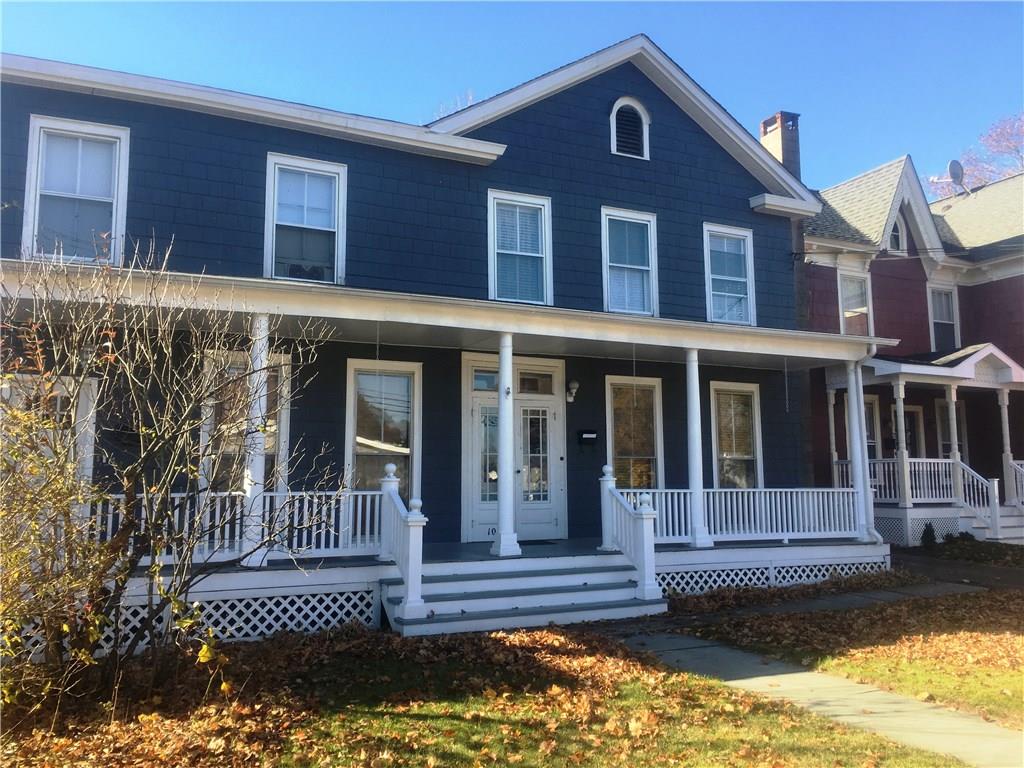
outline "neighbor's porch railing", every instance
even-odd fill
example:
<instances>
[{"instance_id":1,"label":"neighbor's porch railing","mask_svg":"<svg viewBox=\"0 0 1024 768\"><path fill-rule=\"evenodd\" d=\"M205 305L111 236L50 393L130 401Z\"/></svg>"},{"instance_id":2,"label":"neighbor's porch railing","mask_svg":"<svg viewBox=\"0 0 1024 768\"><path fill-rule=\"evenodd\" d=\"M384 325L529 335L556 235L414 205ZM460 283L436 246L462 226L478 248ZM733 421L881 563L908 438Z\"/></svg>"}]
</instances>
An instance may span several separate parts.
<instances>
[{"instance_id":1,"label":"neighbor's porch railing","mask_svg":"<svg viewBox=\"0 0 1024 768\"><path fill-rule=\"evenodd\" d=\"M1024 507L1024 461L1011 461L1010 464L1011 475L1014 482L1014 487L1015 493L1013 497L1018 506Z\"/></svg>"}]
</instances>

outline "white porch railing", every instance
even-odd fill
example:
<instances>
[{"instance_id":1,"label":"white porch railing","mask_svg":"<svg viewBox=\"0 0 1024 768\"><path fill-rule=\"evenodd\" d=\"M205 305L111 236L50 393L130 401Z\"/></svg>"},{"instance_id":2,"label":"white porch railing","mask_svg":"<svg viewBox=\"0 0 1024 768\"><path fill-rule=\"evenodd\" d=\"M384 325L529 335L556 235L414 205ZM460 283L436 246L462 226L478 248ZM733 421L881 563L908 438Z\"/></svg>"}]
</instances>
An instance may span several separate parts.
<instances>
[{"instance_id":1,"label":"white porch railing","mask_svg":"<svg viewBox=\"0 0 1024 768\"><path fill-rule=\"evenodd\" d=\"M662 592L655 575L654 529L656 514L651 506L651 495L646 492L638 492L636 507L612 484L606 489L610 526L610 541L629 561L636 568L638 576L637 597L644 600L662 598ZM611 469L606 467L606 475Z\"/></svg>"},{"instance_id":2,"label":"white porch railing","mask_svg":"<svg viewBox=\"0 0 1024 768\"><path fill-rule=\"evenodd\" d=\"M954 461L950 459L930 459L912 458L908 460L910 473L910 496L912 502L933 503L953 503L958 501L954 481Z\"/></svg>"},{"instance_id":3,"label":"white porch railing","mask_svg":"<svg viewBox=\"0 0 1024 768\"><path fill-rule=\"evenodd\" d=\"M960 472L960 480L963 496L963 505L980 521L987 527L991 536L998 539L1000 532L1000 516L999 483L997 479L986 479L962 462L958 462L955 471Z\"/></svg>"},{"instance_id":4,"label":"white porch railing","mask_svg":"<svg viewBox=\"0 0 1024 768\"><path fill-rule=\"evenodd\" d=\"M279 544L269 552L270 558L293 557L378 555L381 547L381 505L382 491L344 489L333 492L279 492L263 494L265 530L274 532Z\"/></svg>"},{"instance_id":5,"label":"white porch railing","mask_svg":"<svg viewBox=\"0 0 1024 768\"><path fill-rule=\"evenodd\" d=\"M873 497L876 502L885 503L897 503L899 499L899 482L898 478L899 468L897 459L875 459L868 462L869 481L873 492ZM852 488L851 468L849 460L835 461L835 487L840 488Z\"/></svg>"},{"instance_id":6,"label":"white porch railing","mask_svg":"<svg viewBox=\"0 0 1024 768\"><path fill-rule=\"evenodd\" d=\"M650 503L656 514L654 529L654 543L669 543L692 542L693 536L691 521L691 492L687 490L641 489L621 490L622 495L634 509L639 508L641 494L649 494Z\"/></svg>"},{"instance_id":7,"label":"white porch railing","mask_svg":"<svg viewBox=\"0 0 1024 768\"><path fill-rule=\"evenodd\" d=\"M715 541L775 540L838 538L858 536L857 493L851 489L760 489L710 489L703 492L709 535Z\"/></svg>"},{"instance_id":8,"label":"white porch railing","mask_svg":"<svg viewBox=\"0 0 1024 768\"><path fill-rule=\"evenodd\" d=\"M381 559L394 559L404 583L404 594L396 612L400 618L423 618L426 614L422 591L423 531L428 519L421 514L422 501L412 498L407 509L398 491L399 481L395 475L396 465L388 463L385 467L386 476L382 481L381 529L383 537L381 544Z\"/></svg>"},{"instance_id":9,"label":"white porch railing","mask_svg":"<svg viewBox=\"0 0 1024 768\"><path fill-rule=\"evenodd\" d=\"M1024 507L1024 461L1011 461L1010 466L1011 471L1014 482L1015 495L1013 497L1018 505Z\"/></svg>"}]
</instances>

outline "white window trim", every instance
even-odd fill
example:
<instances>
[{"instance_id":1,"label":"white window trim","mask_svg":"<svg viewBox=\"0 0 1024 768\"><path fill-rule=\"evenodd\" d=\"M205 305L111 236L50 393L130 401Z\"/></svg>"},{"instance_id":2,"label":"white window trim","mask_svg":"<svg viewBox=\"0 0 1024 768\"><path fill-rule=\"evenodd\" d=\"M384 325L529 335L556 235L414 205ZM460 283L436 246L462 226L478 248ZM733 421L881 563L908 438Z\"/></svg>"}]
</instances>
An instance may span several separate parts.
<instances>
[{"instance_id":1,"label":"white window trim","mask_svg":"<svg viewBox=\"0 0 1024 768\"><path fill-rule=\"evenodd\" d=\"M907 223L901 211L897 211L892 224L886 233L885 245L888 252L894 254L905 255L907 252ZM890 248L892 234L895 228L898 232L899 236L899 248L894 250Z\"/></svg>"},{"instance_id":2,"label":"white window trim","mask_svg":"<svg viewBox=\"0 0 1024 768\"><path fill-rule=\"evenodd\" d=\"M753 231L749 229L703 222L704 261L705 284L706 294L706 315L708 322L720 323L730 325L746 325L757 326L753 247ZM747 280L749 309L750 319L747 323L713 319L712 281L710 266L710 234L719 234L736 237L741 237L746 240Z\"/></svg>"},{"instance_id":3,"label":"white window trim","mask_svg":"<svg viewBox=\"0 0 1024 768\"><path fill-rule=\"evenodd\" d=\"M845 276L865 280L866 288L868 323L868 336L874 336L872 285L870 272L845 269L836 269L839 322L841 334L846 334L846 324L843 303L842 281Z\"/></svg>"},{"instance_id":4,"label":"white window trim","mask_svg":"<svg viewBox=\"0 0 1024 768\"><path fill-rule=\"evenodd\" d=\"M649 143L650 114L639 100L629 96L622 96L615 102L610 113L610 150L612 154L633 159L650 160ZM617 113L622 106L630 106L636 109L641 118L643 129L643 156L619 152L617 148L617 138L616 121Z\"/></svg>"},{"instance_id":5,"label":"white window trim","mask_svg":"<svg viewBox=\"0 0 1024 768\"><path fill-rule=\"evenodd\" d=\"M915 418L917 430L917 443L916 447L919 458L927 458L924 415L924 407L920 405L916 405L904 404L904 416L911 415ZM891 436L896 447L894 450L898 450L897 415L896 406L894 402L890 407L891 421L892 427ZM908 453L910 453L910 445L907 446Z\"/></svg>"},{"instance_id":6,"label":"white window trim","mask_svg":"<svg viewBox=\"0 0 1024 768\"><path fill-rule=\"evenodd\" d=\"M657 242L657 214L603 206L601 212L602 262L602 274L604 298L604 311L616 313L658 317L659 313L658 291ZM609 219L614 219L642 223L648 225L649 235L649 286L651 298L651 308L650 312L610 308L610 262Z\"/></svg>"},{"instance_id":7,"label":"white window trim","mask_svg":"<svg viewBox=\"0 0 1024 768\"><path fill-rule=\"evenodd\" d=\"M277 416L278 426L277 466L278 470L275 486L271 488L264 486L266 492L284 492L288 491L290 447L290 423L291 401L290 393L291 375L291 356L285 353L275 353L268 356L268 367L280 368L278 401L279 407ZM211 459L207 451L210 441L214 418L214 408L211 402L207 401L202 404L202 425L200 433L200 453L203 458L202 475L204 485L208 485L212 474ZM204 353L205 357L204 364L208 369L218 358L227 361L249 364L249 352L244 350L227 350L207 349Z\"/></svg>"},{"instance_id":8,"label":"white window trim","mask_svg":"<svg viewBox=\"0 0 1024 768\"><path fill-rule=\"evenodd\" d=\"M345 428L345 470L344 479L347 484L351 477L354 464L355 420L356 393L355 376L357 372L374 372L411 374L413 379L412 396L412 416L413 424L410 449L412 453L411 469L412 477L407 480L411 498L420 498L421 491L422 443L422 363L416 362L349 358L347 362Z\"/></svg>"},{"instance_id":9,"label":"white window trim","mask_svg":"<svg viewBox=\"0 0 1024 768\"><path fill-rule=\"evenodd\" d=\"M317 281L288 277L274 277L274 256L277 202L277 169L282 168L336 176L335 253L335 284L344 284L345 280L347 218L346 214L347 194L347 165L276 153L267 153L267 162L265 208L264 263L264 277L279 280L319 284L327 284L327 281Z\"/></svg>"},{"instance_id":10,"label":"white window trim","mask_svg":"<svg viewBox=\"0 0 1024 768\"><path fill-rule=\"evenodd\" d=\"M875 430L876 442L876 459L880 459L885 458L884 453L884 444L881 430L880 407L880 395L865 393L863 396L865 404L873 403L874 407L873 411L874 415L873 424ZM848 417L849 411L849 397L844 397L843 401L844 415L844 427L846 442L846 456L850 458L850 436L848 427L849 421Z\"/></svg>"},{"instance_id":11,"label":"white window trim","mask_svg":"<svg viewBox=\"0 0 1024 768\"><path fill-rule=\"evenodd\" d=\"M488 197L487 202L489 295L489 299L508 302L541 305L553 305L553 265L552 242L551 197L547 197L492 189L488 189ZM542 235L544 266L544 299L540 301L498 298L497 293L497 250L495 216L495 209L498 202L538 207L542 208Z\"/></svg>"},{"instance_id":12,"label":"white window trim","mask_svg":"<svg viewBox=\"0 0 1024 768\"><path fill-rule=\"evenodd\" d=\"M957 400L956 405L958 424L958 446L962 461L969 464L969 456L965 401ZM934 404L936 412L936 457L942 457L941 424L944 424L948 435L949 411L948 401L944 399L936 399Z\"/></svg>"},{"instance_id":13,"label":"white window trim","mask_svg":"<svg viewBox=\"0 0 1024 768\"><path fill-rule=\"evenodd\" d=\"M53 254L38 253L36 246L36 231L38 217L43 143L41 139L43 132L61 133L116 141L117 145L112 212L112 227L110 263L116 266L123 263L126 221L128 172L130 151L130 128L33 114L30 118L21 249L25 258L54 258ZM66 257L68 261L83 262L95 261L88 257Z\"/></svg>"},{"instance_id":14,"label":"white window trim","mask_svg":"<svg viewBox=\"0 0 1024 768\"><path fill-rule=\"evenodd\" d=\"M719 392L734 392L749 393L753 395L753 413L755 438L757 487L764 488L763 450L759 388L759 384L754 383L719 381L710 381L711 427L714 487L719 488L720 484L718 464L719 458L719 453L717 427L717 409L716 398Z\"/></svg>"},{"instance_id":15,"label":"white window trim","mask_svg":"<svg viewBox=\"0 0 1024 768\"><path fill-rule=\"evenodd\" d=\"M953 319L955 343L957 349L962 345L960 315L957 285L950 283L927 282L926 286L927 290L928 324L929 328L930 347L933 352L937 351L936 347L934 323L933 291L951 292L952 296Z\"/></svg>"},{"instance_id":16,"label":"white window trim","mask_svg":"<svg viewBox=\"0 0 1024 768\"><path fill-rule=\"evenodd\" d=\"M605 375L606 436L606 463L614 468L614 433L612 388L617 385L653 387L654 391L655 420L656 430L656 447L657 489L665 488L664 463L663 414L662 403L662 379L655 377L640 377L616 375Z\"/></svg>"}]
</instances>

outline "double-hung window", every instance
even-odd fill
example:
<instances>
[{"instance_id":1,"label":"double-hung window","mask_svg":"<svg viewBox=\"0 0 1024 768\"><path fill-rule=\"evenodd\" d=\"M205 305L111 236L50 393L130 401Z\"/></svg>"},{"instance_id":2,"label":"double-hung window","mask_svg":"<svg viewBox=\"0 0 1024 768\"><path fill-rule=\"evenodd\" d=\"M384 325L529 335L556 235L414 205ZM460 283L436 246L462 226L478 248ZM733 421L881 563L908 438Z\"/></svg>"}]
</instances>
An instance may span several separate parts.
<instances>
[{"instance_id":1,"label":"double-hung window","mask_svg":"<svg viewBox=\"0 0 1024 768\"><path fill-rule=\"evenodd\" d=\"M129 149L129 129L37 115L31 115L30 124L22 246L25 256L42 256L119 264L123 253Z\"/></svg>"},{"instance_id":2,"label":"double-hung window","mask_svg":"<svg viewBox=\"0 0 1024 768\"><path fill-rule=\"evenodd\" d=\"M331 283L344 282L346 166L338 164L270 153L268 157L265 247L265 274L269 277L289 278Z\"/></svg>"},{"instance_id":3,"label":"double-hung window","mask_svg":"<svg viewBox=\"0 0 1024 768\"><path fill-rule=\"evenodd\" d=\"M756 325L753 271L752 234L751 230L704 223L704 245L708 320L738 324Z\"/></svg>"},{"instance_id":4,"label":"double-hung window","mask_svg":"<svg viewBox=\"0 0 1024 768\"><path fill-rule=\"evenodd\" d=\"M649 489L663 487L663 473L662 466L663 442L661 408L661 380L657 378L606 376L608 447L608 463L612 466L618 488Z\"/></svg>"},{"instance_id":5,"label":"double-hung window","mask_svg":"<svg viewBox=\"0 0 1024 768\"><path fill-rule=\"evenodd\" d=\"M550 198L488 190L488 201L490 298L494 299L542 304L551 304L553 299L552 286L551 241L551 209Z\"/></svg>"},{"instance_id":6,"label":"double-hung window","mask_svg":"<svg viewBox=\"0 0 1024 768\"><path fill-rule=\"evenodd\" d=\"M715 457L714 467L716 486L720 488L754 488L763 485L763 478L758 385L732 382L711 382L712 408L712 429Z\"/></svg>"},{"instance_id":7,"label":"double-hung window","mask_svg":"<svg viewBox=\"0 0 1024 768\"><path fill-rule=\"evenodd\" d=\"M950 351L957 348L959 344L959 330L957 322L957 313L955 288L930 288L929 305L931 313L931 327L933 351L939 352Z\"/></svg>"},{"instance_id":8,"label":"double-hung window","mask_svg":"<svg viewBox=\"0 0 1024 768\"><path fill-rule=\"evenodd\" d=\"M840 308L840 332L844 334L866 336L870 335L873 329L870 308L870 283L867 275L855 274L849 274L838 272Z\"/></svg>"},{"instance_id":9,"label":"double-hung window","mask_svg":"<svg viewBox=\"0 0 1024 768\"><path fill-rule=\"evenodd\" d=\"M605 302L607 311L657 315L657 299L656 218L654 214L642 213L602 207L602 238L605 275Z\"/></svg>"}]
</instances>

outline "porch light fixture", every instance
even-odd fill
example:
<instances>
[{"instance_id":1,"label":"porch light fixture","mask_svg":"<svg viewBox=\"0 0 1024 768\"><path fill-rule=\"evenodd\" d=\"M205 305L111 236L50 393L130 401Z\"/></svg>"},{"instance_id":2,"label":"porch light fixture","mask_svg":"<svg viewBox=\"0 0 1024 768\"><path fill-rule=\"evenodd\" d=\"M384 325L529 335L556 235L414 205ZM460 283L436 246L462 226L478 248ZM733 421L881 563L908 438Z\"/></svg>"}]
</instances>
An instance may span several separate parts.
<instances>
[{"instance_id":1,"label":"porch light fixture","mask_svg":"<svg viewBox=\"0 0 1024 768\"><path fill-rule=\"evenodd\" d=\"M566 403L573 403L580 386L579 382L576 380L570 380L566 394Z\"/></svg>"}]
</instances>

